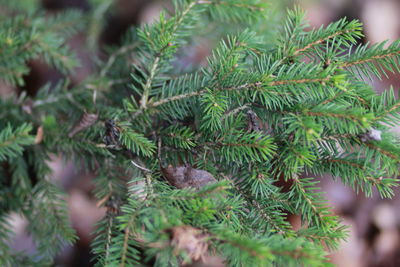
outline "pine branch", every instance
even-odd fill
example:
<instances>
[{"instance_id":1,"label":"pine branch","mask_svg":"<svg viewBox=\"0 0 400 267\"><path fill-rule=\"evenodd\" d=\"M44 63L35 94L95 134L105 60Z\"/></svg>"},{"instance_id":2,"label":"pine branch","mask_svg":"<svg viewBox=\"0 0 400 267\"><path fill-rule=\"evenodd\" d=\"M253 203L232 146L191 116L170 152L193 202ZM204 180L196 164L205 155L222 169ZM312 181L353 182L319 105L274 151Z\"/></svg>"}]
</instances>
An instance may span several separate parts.
<instances>
[{"instance_id":1,"label":"pine branch","mask_svg":"<svg viewBox=\"0 0 400 267\"><path fill-rule=\"evenodd\" d=\"M214 92L219 91L235 91L246 90L257 89L261 87L270 88L270 87L288 85L297 84L320 83L329 81L333 78L329 77L324 77L326 78L309 79L279 80L263 83L264 82L246 83L238 86L228 87L213 89ZM154 102L150 102L147 106L138 110L132 115L132 119L133 119L142 114L145 109L154 108L171 102L180 100L196 96L201 96L207 93L208 91L207 89L203 89L198 91L186 93L185 94L177 95L162 99Z\"/></svg>"},{"instance_id":2,"label":"pine branch","mask_svg":"<svg viewBox=\"0 0 400 267\"><path fill-rule=\"evenodd\" d=\"M75 232L70 226L66 204L64 199L62 199L62 193L53 185L46 181L41 181L33 190L31 210L27 211L25 214L30 222L29 229L34 238L35 242L38 246L38 258L43 258L48 260L53 258L58 251L65 245L74 243L76 239ZM47 223L43 223L43 218L47 218L49 220Z\"/></svg>"},{"instance_id":3,"label":"pine branch","mask_svg":"<svg viewBox=\"0 0 400 267\"><path fill-rule=\"evenodd\" d=\"M255 209L257 213L256 216L260 216L263 222L267 222L271 228L275 231L280 234L286 235L290 235L292 233L288 225L276 218L267 213L272 211L271 210L261 206L256 198L250 193L244 190L243 183L241 183L235 179L231 179L224 175L224 178L230 181L234 187L235 191L240 194L240 196L244 198L247 204L249 209ZM266 233L266 228L263 232Z\"/></svg>"},{"instance_id":4,"label":"pine branch","mask_svg":"<svg viewBox=\"0 0 400 267\"><path fill-rule=\"evenodd\" d=\"M27 73L28 69L25 63L29 60L40 55L44 57L45 61L64 73L68 73L77 65L77 61L64 44L68 36L74 33L81 28L82 24L80 13L75 11L69 11L49 19L39 19L32 13L26 15L18 15L9 20L1 21L0 33L4 32L8 41L0 44L0 77L12 84L23 84L22 75ZM15 38L15 34L20 34L20 38ZM53 26L48 27L47 23Z\"/></svg>"},{"instance_id":5,"label":"pine branch","mask_svg":"<svg viewBox=\"0 0 400 267\"><path fill-rule=\"evenodd\" d=\"M317 30L312 31L307 33L306 37L301 42L307 45L297 49L293 52L293 56L301 54L308 50L312 49L321 44L329 40L333 39L337 42L347 45L356 43L357 39L363 36L361 29L362 24L357 20L347 22L345 18L338 21L329 25L325 28L322 27Z\"/></svg>"},{"instance_id":6,"label":"pine branch","mask_svg":"<svg viewBox=\"0 0 400 267\"><path fill-rule=\"evenodd\" d=\"M276 237L269 238L265 238L256 241L241 237L220 229L220 233L213 233L213 238L222 243L222 248L224 250L226 257L231 265L235 264L235 259L239 258L238 263L246 261L247 262L251 262L253 266L267 263L270 264L274 264L284 263L286 258L286 263L291 262L295 262L299 260L312 266L314 265L323 264L326 260L324 253L312 246L311 244L299 239L287 239L287 240ZM238 249L237 250L231 251L226 248L227 245ZM252 257L245 257L248 255Z\"/></svg>"},{"instance_id":7,"label":"pine branch","mask_svg":"<svg viewBox=\"0 0 400 267\"><path fill-rule=\"evenodd\" d=\"M301 210L301 215L304 221L305 219L309 224L313 224L315 225L323 230L328 230L334 227L338 224L336 216L332 216L325 206L322 199L321 201L320 193L314 192L319 189L314 186L319 182L313 181L309 178L297 178L296 175L292 178L293 184L290 193L290 198L296 202L295 210Z\"/></svg>"},{"instance_id":8,"label":"pine branch","mask_svg":"<svg viewBox=\"0 0 400 267\"><path fill-rule=\"evenodd\" d=\"M261 6L256 6L252 4L243 3L237 2L230 2L218 0L217 1L205 0L199 0L198 3L201 4L207 4L220 5L224 5L236 7L249 9L253 11L264 11L264 8L260 7Z\"/></svg>"},{"instance_id":9,"label":"pine branch","mask_svg":"<svg viewBox=\"0 0 400 267\"><path fill-rule=\"evenodd\" d=\"M388 48L384 49L386 42L384 42L368 47L368 44L358 46L352 55L349 54L343 61L338 64L338 67L347 69L351 72L357 74L361 79L364 74L367 78L372 79L372 76L378 77L380 80L383 73L388 78L387 71L392 72L390 73L400 72L400 69L398 61L400 58L400 39L391 44Z\"/></svg>"},{"instance_id":10,"label":"pine branch","mask_svg":"<svg viewBox=\"0 0 400 267\"><path fill-rule=\"evenodd\" d=\"M11 233L11 226L8 221L8 216L6 216L2 214L0 217L0 264L3 266L12 266L14 263L14 259L15 255L13 255L8 243L10 239Z\"/></svg>"},{"instance_id":11,"label":"pine branch","mask_svg":"<svg viewBox=\"0 0 400 267\"><path fill-rule=\"evenodd\" d=\"M152 87L152 81L156 73L160 59L159 55L158 57L157 55L154 59L153 63L150 66L150 72L145 84L143 88L143 92L142 97L140 101L140 107L143 109L145 109L147 105L149 95L151 87Z\"/></svg>"},{"instance_id":12,"label":"pine branch","mask_svg":"<svg viewBox=\"0 0 400 267\"><path fill-rule=\"evenodd\" d=\"M33 145L35 140L34 136L28 134L33 130L31 125L26 123L21 125L13 130L13 128L9 123L0 133L0 161L5 160L10 160L22 154L24 150L24 146Z\"/></svg>"},{"instance_id":13,"label":"pine branch","mask_svg":"<svg viewBox=\"0 0 400 267\"><path fill-rule=\"evenodd\" d=\"M137 154L139 154L150 157L155 151L156 147L154 143L153 143L140 133L137 133L126 127L125 126L121 132L121 133L120 137L121 143L133 152Z\"/></svg>"},{"instance_id":14,"label":"pine branch","mask_svg":"<svg viewBox=\"0 0 400 267\"><path fill-rule=\"evenodd\" d=\"M388 178L383 178L382 174L380 171L365 165L368 164L373 164L368 161L369 157L367 152L365 152L364 158L355 158L351 155L332 158L327 158L322 161L322 166L324 166L325 162L329 164L323 168L323 172L330 172L335 177L340 177L342 181L345 185L349 186L358 193L359 191L363 191L367 196L371 196L374 186L382 197L393 195L393 187L397 186L395 180Z\"/></svg>"},{"instance_id":15,"label":"pine branch","mask_svg":"<svg viewBox=\"0 0 400 267\"><path fill-rule=\"evenodd\" d=\"M362 36L360 22L343 19L320 28L309 30L305 15L299 8L289 12L280 37L270 27L260 27L259 21L275 26L275 21L265 17L264 2L259 0L174 0L174 12L161 12L159 20L129 31L120 44L106 49L110 56L83 82L49 84L28 97L24 92L1 101L0 126L0 177L5 177L0 192L0 226L1 265L16 266L48 265L59 250L75 241L62 192L48 181L51 171L47 164L50 154L61 155L64 160L73 159L84 171L95 172L94 191L99 207L105 207L107 214L98 225L92 245L96 266L135 266L139 265L176 266L199 260L212 253L224 258L227 266L318 266L327 264L325 248L336 248L346 236L346 229L330 211L315 179L298 177L304 173L327 174L369 197L376 188L381 197L392 197L398 182L400 153L399 142L388 130L400 122L399 101L392 89L379 96L361 79L399 71L399 40L385 49L383 43L369 47L364 45L345 53ZM6 11L0 21L0 77L8 83L22 84L24 74L29 71L27 62L39 56L56 69L68 75L77 61L65 44L66 40L83 26L91 48L98 48L98 39L105 26L103 17L117 8L111 0L90 7L91 24L84 26L78 11L43 17L39 5L32 11L16 2L0 0ZM6 243L11 233L5 219L8 213L22 211L29 221L29 229L39 252L32 257L10 251ZM205 65L182 68L194 56L186 51L208 39L212 45L218 39L223 39L212 51ZM295 232L287 219L287 213L299 214L304 226ZM292 185L288 190L283 190L280 179ZM239 28L239 32L231 36L229 28ZM35 139L31 124L39 127Z\"/></svg>"},{"instance_id":16,"label":"pine branch","mask_svg":"<svg viewBox=\"0 0 400 267\"><path fill-rule=\"evenodd\" d=\"M381 147L376 144L371 143L367 143L366 146L382 154L396 161L396 162L400 162L400 155L399 157L398 153L394 154L394 153L388 150L387 150L383 147ZM400 151L396 151L398 152Z\"/></svg>"},{"instance_id":17,"label":"pine branch","mask_svg":"<svg viewBox=\"0 0 400 267\"><path fill-rule=\"evenodd\" d=\"M152 51L151 51L154 57L151 62L149 66L149 74L146 79L143 87L143 91L140 102L140 107L145 110L148 100L154 77L158 72L162 58L168 56L168 53L172 53L177 46L175 43L179 37L177 32L179 28L183 23L190 12L198 3L198 1L192 1L184 7L184 9L179 11L178 14L169 21L166 21L162 18L157 26L152 29L148 29L144 28L142 32L138 34L140 35L144 41L147 41ZM161 35L157 37L161 39L163 38L171 40L169 42L165 42L165 40L163 40L165 44L159 48L152 46L153 42L150 31L156 31L159 26ZM169 25L172 21L173 24L169 32L163 32L165 27L168 29Z\"/></svg>"},{"instance_id":18,"label":"pine branch","mask_svg":"<svg viewBox=\"0 0 400 267\"><path fill-rule=\"evenodd\" d=\"M267 5L261 1L257 0L246 0L248 1L234 0L225 1L221 0L201 0L197 3L205 5L210 5L209 12L211 16L214 20L233 23L234 22L239 23L237 22L255 23L265 16L265 10Z\"/></svg>"},{"instance_id":19,"label":"pine branch","mask_svg":"<svg viewBox=\"0 0 400 267\"><path fill-rule=\"evenodd\" d=\"M105 77L108 73L110 69L113 65L118 57L123 55L135 49L139 46L140 42L137 42L124 46L121 47L110 55L107 61L104 66L101 70L99 74L100 77Z\"/></svg>"},{"instance_id":20,"label":"pine branch","mask_svg":"<svg viewBox=\"0 0 400 267\"><path fill-rule=\"evenodd\" d=\"M92 252L94 255L94 259L97 259L97 262L95 266L105 266L110 263L109 259L112 236L114 223L114 216L111 214L107 214L104 219L97 224L97 228L95 231L96 236L92 243Z\"/></svg>"}]
</instances>

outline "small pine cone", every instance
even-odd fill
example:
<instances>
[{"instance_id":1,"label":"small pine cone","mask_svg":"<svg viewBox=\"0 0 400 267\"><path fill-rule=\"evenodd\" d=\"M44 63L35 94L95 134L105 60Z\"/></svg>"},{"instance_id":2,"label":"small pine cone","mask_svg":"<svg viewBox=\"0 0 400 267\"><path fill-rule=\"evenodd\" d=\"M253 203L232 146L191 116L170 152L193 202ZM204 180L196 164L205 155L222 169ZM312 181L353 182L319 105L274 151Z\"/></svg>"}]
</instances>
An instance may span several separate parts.
<instances>
[{"instance_id":1,"label":"small pine cone","mask_svg":"<svg viewBox=\"0 0 400 267\"><path fill-rule=\"evenodd\" d=\"M98 118L98 114L96 114L84 113L80 120L77 122L69 133L68 135L70 138L77 134L79 132L89 127L94 124L97 120Z\"/></svg>"}]
</instances>

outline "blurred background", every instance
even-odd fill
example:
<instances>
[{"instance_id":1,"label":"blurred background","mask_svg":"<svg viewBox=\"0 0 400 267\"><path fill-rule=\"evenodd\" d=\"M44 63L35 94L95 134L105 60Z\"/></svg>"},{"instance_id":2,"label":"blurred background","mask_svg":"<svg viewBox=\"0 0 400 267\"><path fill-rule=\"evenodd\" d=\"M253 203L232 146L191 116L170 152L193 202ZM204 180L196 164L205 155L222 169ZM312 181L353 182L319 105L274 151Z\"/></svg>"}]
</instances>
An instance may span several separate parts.
<instances>
[{"instance_id":1,"label":"blurred background","mask_svg":"<svg viewBox=\"0 0 400 267\"><path fill-rule=\"evenodd\" d=\"M339 250L332 253L331 260L335 265L344 267L379 266L400 266L400 189L396 191L397 196L390 200L381 200L377 194L368 199L343 186L339 181L335 182L329 177L321 177L322 190L327 192L326 196L335 212L343 218L344 223L350 227L350 236L347 242L344 242ZM358 19L363 22L365 38L361 41L374 43L389 40L389 43L400 38L400 0L305 0L297 2L286 0L266 0L270 7L266 12L277 20L284 20L284 10L294 4L302 6L307 12L307 16L312 27L320 27L345 16L349 19ZM72 223L80 239L74 247L67 247L57 259L56 266L91 266L90 243L95 224L106 212L97 206L96 200L92 194L93 187L91 174L80 173L71 163L64 164L59 155L54 155L51 164L54 171L54 180L66 190ZM114 12L98 19L104 20L104 29L100 34L100 46L117 44L126 30L130 27L155 20L162 8L169 5L169 1L143 0L116 0ZM16 90L24 90L30 95L34 95L37 90L46 83L59 80L63 77L39 60L28 62L32 72L25 77L25 87L16 89L0 83L0 96L4 97ZM76 84L82 81L94 71L95 65L86 46L87 40L83 34L78 34L70 40L70 44L80 57L82 65L70 79ZM186 68L202 64L212 48L213 43L200 40L198 44L184 48L185 57L178 60L179 67ZM96 1L100 4L105 1L95 0L42 0L41 5L51 14L66 8L77 8L89 13ZM31 253L35 248L30 238L25 231L27 223L23 218L13 214L12 219L16 234L11 245L14 249ZM396 74L384 81L374 80L373 85L379 93L393 85L395 89L400 88L400 75ZM197 264L197 266L223 266L218 259L212 259L205 265ZM290 220L295 228L300 224L299 217L291 216ZM400 133L400 125L392 130ZM99 57L104 57L100 49Z\"/></svg>"}]
</instances>

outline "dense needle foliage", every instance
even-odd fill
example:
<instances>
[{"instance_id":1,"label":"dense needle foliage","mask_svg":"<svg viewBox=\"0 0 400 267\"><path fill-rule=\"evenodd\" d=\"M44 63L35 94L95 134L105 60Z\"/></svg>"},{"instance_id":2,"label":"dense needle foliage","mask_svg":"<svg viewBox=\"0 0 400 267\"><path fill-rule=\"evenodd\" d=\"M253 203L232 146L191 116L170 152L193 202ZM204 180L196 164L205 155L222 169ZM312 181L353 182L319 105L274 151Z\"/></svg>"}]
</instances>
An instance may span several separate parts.
<instances>
[{"instance_id":1,"label":"dense needle foliage","mask_svg":"<svg viewBox=\"0 0 400 267\"><path fill-rule=\"evenodd\" d=\"M0 266L49 266L62 247L75 241L62 191L53 181L48 163L50 155L57 154L76 163L77 168L95 173L95 195L108 212L98 224L92 246L96 266L175 266L211 255L219 255L230 266L320 266L328 263L327 255L346 237L346 229L326 204L315 176L329 174L355 190L370 197L374 189L383 197L392 197L399 167L400 147L389 127L398 124L400 103L391 89L378 96L369 84L373 77L381 78L389 72L399 72L400 40L391 44L357 45L363 33L360 21L343 19L318 29L310 29L300 9L287 11L287 19L280 24L269 18L268 6L257 0L175 0L172 8L161 13L157 22L130 29L118 46L106 48L108 57L95 58L99 48L96 42L104 25L103 16L113 10L113 0L93 0L90 12L67 11L48 16L32 1L0 1L0 81L8 86L22 87L31 60L40 59L67 76L80 62L65 42L76 32L85 32L98 67L96 71L79 85L66 80L45 86L31 97L22 92L0 100ZM8 217L14 211L29 219L28 229L36 244L36 254L30 256L10 250L8 245L12 232ZM185 56L184 48L195 44L202 38L217 43L203 67L179 68L179 60ZM165 170L182 171L194 183L206 173L217 180L197 188L189 187L178 188L170 184ZM293 229L287 219L287 214L299 214L302 220L301 229Z\"/></svg>"}]
</instances>

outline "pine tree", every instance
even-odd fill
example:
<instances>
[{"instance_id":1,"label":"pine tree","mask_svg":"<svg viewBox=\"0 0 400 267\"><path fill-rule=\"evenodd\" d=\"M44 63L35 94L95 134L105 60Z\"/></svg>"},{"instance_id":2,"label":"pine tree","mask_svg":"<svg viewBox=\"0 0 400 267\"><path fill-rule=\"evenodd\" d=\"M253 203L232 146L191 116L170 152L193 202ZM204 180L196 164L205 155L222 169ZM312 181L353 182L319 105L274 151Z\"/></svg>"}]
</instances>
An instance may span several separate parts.
<instances>
[{"instance_id":1,"label":"pine tree","mask_svg":"<svg viewBox=\"0 0 400 267\"><path fill-rule=\"evenodd\" d=\"M215 254L223 258L228 266L329 266L328 251L337 248L340 241L346 239L347 230L326 204L315 175L327 174L369 197L375 188L382 198L392 197L399 165L400 147L390 128L400 122L399 103L392 88L378 96L368 82L373 78L381 78L391 72L399 72L400 40L390 44L358 45L363 30L360 21L343 19L317 29L309 29L304 12L297 8L288 11L285 22L279 27L268 15L268 6L257 0L175 0L174 9L163 12L155 23L129 29L120 45L107 48L108 56L104 59L97 58L97 71L80 84L73 84L66 79L43 87L33 97L22 93L0 100L0 247L0 266L45 266L50 264L62 247L75 241L76 237L70 224L62 190L52 182L48 161L51 154L59 154L85 170L95 172L95 195L108 212L98 224L93 245L96 266L176 266ZM86 14L71 10L50 17L30 1L0 1L0 79L13 87L24 85L23 76L29 72L28 61L38 58L68 76L80 62L66 43L71 34L81 31L88 33L88 45L96 49L102 25L101 18L114 8L111 0L92 0L92 10ZM30 257L13 251L7 246L12 232L7 218L11 212L20 213L29 220L29 230L37 246L37 254ZM213 50L205 66L184 70L175 67L184 47L206 37L212 42L220 42ZM287 214L299 214L302 220L302 227L295 231L287 220ZM263 26L268 21L272 27Z\"/></svg>"}]
</instances>

